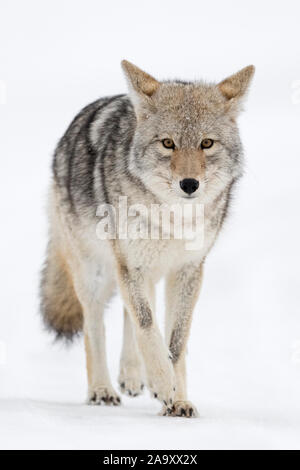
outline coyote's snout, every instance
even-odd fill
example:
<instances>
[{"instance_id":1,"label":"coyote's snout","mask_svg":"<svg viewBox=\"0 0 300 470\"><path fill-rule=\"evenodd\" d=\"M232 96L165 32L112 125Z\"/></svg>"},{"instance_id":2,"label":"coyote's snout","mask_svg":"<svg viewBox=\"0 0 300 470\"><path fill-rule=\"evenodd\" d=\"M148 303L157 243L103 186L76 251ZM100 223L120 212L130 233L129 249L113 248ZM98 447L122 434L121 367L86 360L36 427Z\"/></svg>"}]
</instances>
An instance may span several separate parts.
<instances>
[{"instance_id":1,"label":"coyote's snout","mask_svg":"<svg viewBox=\"0 0 300 470\"><path fill-rule=\"evenodd\" d=\"M204 153L201 149L199 150L185 149L187 150L174 150L172 155L170 164L172 173L172 177L181 196L195 196L200 185L203 184L205 175L205 157Z\"/></svg>"},{"instance_id":2,"label":"coyote's snout","mask_svg":"<svg viewBox=\"0 0 300 470\"><path fill-rule=\"evenodd\" d=\"M129 86L129 95L119 95L102 98L86 107L78 114L58 144L53 161L53 181L49 203L50 239L41 285L41 307L46 324L60 335L69 338L83 329L85 346L89 389L88 403L118 405L120 400L111 383L106 361L103 313L107 302L117 287L124 301L124 332L119 381L121 391L131 396L141 394L145 384L151 392L163 405L162 415L195 417L197 408L187 400L185 364L185 355L193 311L200 290L204 260L214 243L225 218L233 186L242 173L242 149L236 120L244 97L254 72L254 66L249 66L217 84L208 84L200 82L159 81L127 61L123 61L122 65ZM154 205L172 208L176 205L184 209L190 204L204 206L204 220L191 213L189 224L202 224L205 241L194 250L186 250L186 239L168 237L164 230L158 231L161 236L154 236L143 213L150 213ZM117 207L119 199L125 197L129 208L127 224L134 236L99 240L96 235L99 207L106 211ZM166 326L164 340L155 320L155 285L162 277L166 281ZM120 209L116 209L110 221L112 233L120 218ZM181 224L173 218L171 223L178 228ZM145 234L141 238L139 230Z\"/></svg>"}]
</instances>

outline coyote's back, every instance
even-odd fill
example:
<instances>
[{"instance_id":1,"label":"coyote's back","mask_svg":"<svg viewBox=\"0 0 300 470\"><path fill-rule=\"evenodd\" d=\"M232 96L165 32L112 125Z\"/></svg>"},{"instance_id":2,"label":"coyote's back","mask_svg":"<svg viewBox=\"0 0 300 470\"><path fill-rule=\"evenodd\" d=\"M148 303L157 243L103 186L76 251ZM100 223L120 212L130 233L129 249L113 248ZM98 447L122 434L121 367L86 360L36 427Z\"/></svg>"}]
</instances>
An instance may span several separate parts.
<instances>
[{"instance_id":1,"label":"coyote's back","mask_svg":"<svg viewBox=\"0 0 300 470\"><path fill-rule=\"evenodd\" d=\"M63 237L62 214L68 214L74 222L78 221L83 214L89 214L91 218L95 217L97 206L114 198L118 194L119 188L116 179L128 174L126 157L129 151L134 131L135 117L132 104L126 95L117 95L100 99L84 108L75 118L60 141L55 152L52 169L54 183L51 190L49 214L51 223L50 241L42 274L40 291L41 297L41 310L46 326L54 331L58 338L63 337L70 339L82 330L83 324L82 308L74 290L73 281L65 254L65 248L61 240ZM121 156L118 160L114 157L116 153Z\"/></svg>"}]
</instances>

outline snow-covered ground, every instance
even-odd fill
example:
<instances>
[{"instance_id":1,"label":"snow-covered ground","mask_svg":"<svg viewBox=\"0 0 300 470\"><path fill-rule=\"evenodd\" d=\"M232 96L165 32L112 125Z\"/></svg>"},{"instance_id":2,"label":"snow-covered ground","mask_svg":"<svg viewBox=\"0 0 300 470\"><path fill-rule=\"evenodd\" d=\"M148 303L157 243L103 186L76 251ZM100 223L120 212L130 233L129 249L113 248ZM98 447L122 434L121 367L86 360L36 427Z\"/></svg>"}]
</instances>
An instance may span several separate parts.
<instances>
[{"instance_id":1,"label":"snow-covered ground","mask_svg":"<svg viewBox=\"0 0 300 470\"><path fill-rule=\"evenodd\" d=\"M24 3L3 1L0 30L2 48L0 73L1 165L0 204L1 218L0 271L1 293L0 336L0 448L105 449L131 449L300 448L300 342L299 187L300 175L299 128L300 106L296 80L300 80L298 19L297 2L286 1L284 11L274 2L249 2L249 15L244 17L242 2L229 1L229 14L221 2L212 1L203 11L197 2L173 2L156 3L145 21L140 3L124 4L116 1L105 7L99 2L29 2ZM118 61L125 57L159 77L174 76L220 79L252 61L257 67L257 73L247 105L247 111L241 118L242 135L246 150L247 169L234 198L231 215L217 244L207 259L203 289L195 311L188 353L188 380L190 397L199 409L200 419L168 418L158 416L160 405L145 394L135 400L124 396L122 407L85 407L86 385L83 345L80 339L70 348L56 343L43 331L38 311L38 278L46 243L46 191L49 180L51 154L55 144L76 111L100 95L126 91ZM111 375L116 386L122 327L122 303L117 295L108 307L106 316L108 352ZM163 324L163 286L159 285L157 306L158 316ZM215 12L219 13L210 27L217 29L204 47L210 28L207 22ZM171 37L162 28L172 19ZM177 37L181 23L184 30L183 38ZM150 39L154 22L156 35ZM16 17L14 3L19 4Z\"/></svg>"}]
</instances>

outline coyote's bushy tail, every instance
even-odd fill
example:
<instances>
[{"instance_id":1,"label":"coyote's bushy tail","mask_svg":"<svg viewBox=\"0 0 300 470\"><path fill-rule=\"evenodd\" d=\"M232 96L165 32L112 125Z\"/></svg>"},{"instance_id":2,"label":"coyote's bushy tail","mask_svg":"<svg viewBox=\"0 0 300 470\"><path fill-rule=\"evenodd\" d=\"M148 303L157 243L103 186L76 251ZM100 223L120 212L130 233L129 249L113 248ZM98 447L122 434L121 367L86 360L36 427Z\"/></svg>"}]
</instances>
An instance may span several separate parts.
<instances>
[{"instance_id":1,"label":"coyote's bushy tail","mask_svg":"<svg viewBox=\"0 0 300 470\"><path fill-rule=\"evenodd\" d=\"M83 324L83 319L82 308L77 297L74 289L72 280L68 272L67 267L63 259L50 242L48 248L46 260L42 273L40 288L41 306L41 310L46 327L50 330L54 330L56 334L57 338L65 338L69 341L82 330Z\"/></svg>"}]
</instances>

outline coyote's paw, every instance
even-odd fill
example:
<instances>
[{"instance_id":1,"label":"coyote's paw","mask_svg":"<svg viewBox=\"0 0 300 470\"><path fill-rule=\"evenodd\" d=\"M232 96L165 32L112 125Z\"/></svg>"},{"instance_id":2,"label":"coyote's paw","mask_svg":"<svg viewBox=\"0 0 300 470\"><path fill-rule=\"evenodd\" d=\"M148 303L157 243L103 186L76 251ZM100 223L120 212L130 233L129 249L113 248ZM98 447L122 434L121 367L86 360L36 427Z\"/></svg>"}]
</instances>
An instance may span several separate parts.
<instances>
[{"instance_id":1,"label":"coyote's paw","mask_svg":"<svg viewBox=\"0 0 300 470\"><path fill-rule=\"evenodd\" d=\"M173 366L169 357L165 362L158 367L157 365L153 364L150 373L148 371L148 387L153 397L157 399L163 403L168 409L172 408L174 400L175 390L175 376Z\"/></svg>"},{"instance_id":2,"label":"coyote's paw","mask_svg":"<svg viewBox=\"0 0 300 470\"><path fill-rule=\"evenodd\" d=\"M142 378L142 369L140 363L133 364L129 365L125 363L121 364L121 368L118 380L120 388L122 393L127 395L131 397L135 397L139 395L143 392L144 386L144 382Z\"/></svg>"},{"instance_id":3,"label":"coyote's paw","mask_svg":"<svg viewBox=\"0 0 300 470\"><path fill-rule=\"evenodd\" d=\"M122 393L131 397L136 397L142 393L143 393L144 385L139 378L132 377L129 377L125 378L119 378L119 382L120 388Z\"/></svg>"},{"instance_id":4,"label":"coyote's paw","mask_svg":"<svg viewBox=\"0 0 300 470\"><path fill-rule=\"evenodd\" d=\"M160 415L164 416L183 417L191 418L192 417L197 417L199 416L196 408L191 402L187 401L176 401L171 409L167 407L165 405L160 413Z\"/></svg>"},{"instance_id":5,"label":"coyote's paw","mask_svg":"<svg viewBox=\"0 0 300 470\"><path fill-rule=\"evenodd\" d=\"M117 406L121 404L121 402L120 398L117 393L116 393L112 387L98 386L100 387L94 387L93 389L89 391L87 403L89 405L99 405L104 404L110 406Z\"/></svg>"}]
</instances>

